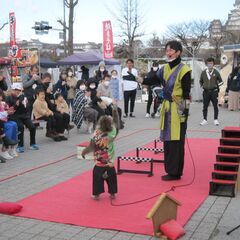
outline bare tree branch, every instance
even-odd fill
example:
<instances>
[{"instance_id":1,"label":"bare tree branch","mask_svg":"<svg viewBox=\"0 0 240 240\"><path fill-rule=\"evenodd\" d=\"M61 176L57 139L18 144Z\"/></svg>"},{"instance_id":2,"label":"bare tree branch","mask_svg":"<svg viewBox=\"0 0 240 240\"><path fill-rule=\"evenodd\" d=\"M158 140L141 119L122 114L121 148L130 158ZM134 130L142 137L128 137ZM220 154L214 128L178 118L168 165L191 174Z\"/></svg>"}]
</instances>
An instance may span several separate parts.
<instances>
[{"instance_id":1,"label":"bare tree branch","mask_svg":"<svg viewBox=\"0 0 240 240\"><path fill-rule=\"evenodd\" d=\"M208 36L209 24L209 22L204 20L195 20L195 21L179 23L180 24L172 25L168 26L168 31L167 35L172 39L176 39L182 42L183 46L189 50L193 55L193 53L197 54L201 46Z\"/></svg>"},{"instance_id":2,"label":"bare tree branch","mask_svg":"<svg viewBox=\"0 0 240 240\"><path fill-rule=\"evenodd\" d=\"M0 28L1 31L8 23L9 22L5 22Z\"/></svg>"},{"instance_id":3,"label":"bare tree branch","mask_svg":"<svg viewBox=\"0 0 240 240\"><path fill-rule=\"evenodd\" d=\"M125 38L121 41L125 42L128 48L129 55L127 56L133 58L134 56L134 49L135 41L140 37L144 35L143 31L140 30L144 18L141 16L139 12L140 8L140 0L122 0L118 2L119 6L111 9L108 6L106 7L114 18L118 24L120 31L121 32L117 35ZM113 11L112 9L117 9L118 12Z\"/></svg>"},{"instance_id":4,"label":"bare tree branch","mask_svg":"<svg viewBox=\"0 0 240 240\"><path fill-rule=\"evenodd\" d=\"M73 2L73 8L77 5L79 0L75 0L77 1Z\"/></svg>"},{"instance_id":5,"label":"bare tree branch","mask_svg":"<svg viewBox=\"0 0 240 240\"><path fill-rule=\"evenodd\" d=\"M65 2L65 6L68 8L70 8L70 2L67 0L63 1Z\"/></svg>"},{"instance_id":6,"label":"bare tree branch","mask_svg":"<svg viewBox=\"0 0 240 240\"><path fill-rule=\"evenodd\" d=\"M56 21L58 22L58 23L63 26L63 28L67 29L68 31L69 27L67 27L66 23L64 23L62 19L60 19Z\"/></svg>"}]
</instances>

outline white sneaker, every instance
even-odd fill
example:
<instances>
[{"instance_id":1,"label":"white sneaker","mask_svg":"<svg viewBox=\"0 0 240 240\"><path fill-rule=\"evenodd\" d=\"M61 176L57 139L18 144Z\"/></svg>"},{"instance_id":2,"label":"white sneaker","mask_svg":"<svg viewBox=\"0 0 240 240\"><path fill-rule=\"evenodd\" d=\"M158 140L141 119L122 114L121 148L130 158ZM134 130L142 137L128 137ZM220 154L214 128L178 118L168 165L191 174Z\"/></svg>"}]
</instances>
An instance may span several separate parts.
<instances>
[{"instance_id":1,"label":"white sneaker","mask_svg":"<svg viewBox=\"0 0 240 240\"><path fill-rule=\"evenodd\" d=\"M160 117L160 113L158 111L155 115L155 117Z\"/></svg>"},{"instance_id":2,"label":"white sneaker","mask_svg":"<svg viewBox=\"0 0 240 240\"><path fill-rule=\"evenodd\" d=\"M203 121L199 124L203 126L208 124L207 120L203 119Z\"/></svg>"},{"instance_id":3,"label":"white sneaker","mask_svg":"<svg viewBox=\"0 0 240 240\"><path fill-rule=\"evenodd\" d=\"M9 151L3 151L5 152L1 152L1 156L4 158L8 160L13 159L13 157L7 152Z\"/></svg>"},{"instance_id":4,"label":"white sneaker","mask_svg":"<svg viewBox=\"0 0 240 240\"><path fill-rule=\"evenodd\" d=\"M145 117L148 118L150 118L150 114L148 113L146 113Z\"/></svg>"},{"instance_id":5,"label":"white sneaker","mask_svg":"<svg viewBox=\"0 0 240 240\"><path fill-rule=\"evenodd\" d=\"M216 118L214 121L214 125L218 126L219 124L219 122Z\"/></svg>"},{"instance_id":6,"label":"white sneaker","mask_svg":"<svg viewBox=\"0 0 240 240\"><path fill-rule=\"evenodd\" d=\"M18 155L17 151L16 153L16 149L17 148L13 147L11 148L10 148L8 152L10 156L15 157L19 156Z\"/></svg>"}]
</instances>

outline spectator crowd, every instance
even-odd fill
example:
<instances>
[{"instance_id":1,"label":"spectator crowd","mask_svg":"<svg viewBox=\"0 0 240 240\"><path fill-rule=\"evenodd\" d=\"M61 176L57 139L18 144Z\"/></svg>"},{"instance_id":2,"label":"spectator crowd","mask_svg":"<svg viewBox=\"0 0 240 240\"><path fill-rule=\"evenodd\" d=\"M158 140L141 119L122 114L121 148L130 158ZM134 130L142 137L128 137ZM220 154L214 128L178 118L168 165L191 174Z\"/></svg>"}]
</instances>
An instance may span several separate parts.
<instances>
[{"instance_id":1,"label":"spectator crowd","mask_svg":"<svg viewBox=\"0 0 240 240\"><path fill-rule=\"evenodd\" d=\"M85 124L88 134L93 133L101 116L113 116L113 106L116 106L119 118L119 129L123 129L125 123L122 118L135 118L134 110L137 91L141 83L148 93L148 98L145 118L153 117L160 117L159 113L162 102L164 98L162 89L163 87L158 75L160 69L158 62L153 62L151 69L142 80L138 75L138 71L134 67L134 61L131 59L127 59L125 68L123 68L121 73L114 69L110 73L107 69L104 62L100 62L98 68L95 72L93 77L89 77L89 69L84 66L81 67L82 73L81 79L77 79L72 68L62 69L57 82L53 83L51 74L47 72L40 75L38 65L31 66L28 73L22 76L22 82L15 82L8 86L2 72L0 71L0 139L2 142L2 150L0 156L0 162L4 162L8 159L12 159L25 151L24 134L26 127L29 131L29 144L28 148L32 150L38 150L39 147L36 141L36 129L40 121L46 121L46 137L58 142L69 140L64 134L76 126L78 133ZM207 112L210 101L214 108L214 124L219 126L218 115L218 98L219 86L223 83L219 73L214 67L214 59L210 58L206 61L207 68L203 71L199 80L200 85L203 89L203 120L200 125L207 125ZM229 76L227 84L226 95L228 95L228 109L231 111L239 110L240 84L240 67L235 67ZM124 100L123 112L119 105L119 100ZM153 102L153 110L151 113L151 106Z\"/></svg>"},{"instance_id":2,"label":"spectator crowd","mask_svg":"<svg viewBox=\"0 0 240 240\"><path fill-rule=\"evenodd\" d=\"M36 140L36 129L41 121L46 121L46 137L58 142L61 141L67 141L68 139L65 135L66 130L68 133L75 125L78 131L82 128L84 121L87 126L87 132L92 133L95 129L98 121L100 117L105 115L112 116L113 110L113 104L117 106L117 110L120 118L120 129L124 128L124 122L121 120L122 112L121 108L116 104L121 100L122 90L122 84L118 72L114 69L110 74L107 70L104 62L100 62L99 66L93 77L89 78L88 68L82 66L82 77L79 81L75 76L73 68L61 69L58 82L53 83L51 74L47 72L40 75L38 65L31 66L28 73L24 74L21 82L15 82L8 86L2 72L0 72L0 126L2 146L0 157L1 162L17 157L19 153L23 153L27 147L31 150L40 150ZM24 141L25 128L29 130L29 146Z\"/></svg>"}]
</instances>

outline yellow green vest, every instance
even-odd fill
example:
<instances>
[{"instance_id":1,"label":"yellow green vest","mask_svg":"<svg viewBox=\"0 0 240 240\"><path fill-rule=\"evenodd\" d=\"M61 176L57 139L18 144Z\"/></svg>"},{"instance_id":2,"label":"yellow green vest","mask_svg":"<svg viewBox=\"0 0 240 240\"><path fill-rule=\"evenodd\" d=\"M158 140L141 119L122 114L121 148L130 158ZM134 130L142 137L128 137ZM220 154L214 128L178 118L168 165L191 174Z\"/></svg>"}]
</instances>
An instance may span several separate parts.
<instances>
[{"instance_id":1,"label":"yellow green vest","mask_svg":"<svg viewBox=\"0 0 240 240\"><path fill-rule=\"evenodd\" d=\"M178 73L174 84L173 90L171 95L173 99L173 101L171 102L165 99L162 104L162 107L160 113L160 127L161 133L160 137L162 141L165 141L180 140L180 124L185 121L185 117L182 116L180 117L177 110L177 102L182 100L183 99L182 95L183 93L181 83L181 81L184 75L191 70L186 64L183 64ZM163 77L166 82L168 81L170 77L174 72L177 68L180 65L178 65L171 69L169 65L170 64L167 64L163 66ZM165 133L167 132L168 134Z\"/></svg>"}]
</instances>

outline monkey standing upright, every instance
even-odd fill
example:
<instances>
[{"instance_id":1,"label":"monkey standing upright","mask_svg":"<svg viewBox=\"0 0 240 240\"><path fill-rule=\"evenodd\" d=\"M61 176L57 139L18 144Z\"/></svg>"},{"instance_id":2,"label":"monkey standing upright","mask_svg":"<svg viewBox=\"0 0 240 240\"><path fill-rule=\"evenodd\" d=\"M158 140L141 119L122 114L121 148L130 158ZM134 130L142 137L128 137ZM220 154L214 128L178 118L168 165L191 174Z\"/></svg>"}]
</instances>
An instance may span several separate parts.
<instances>
[{"instance_id":1,"label":"monkey standing upright","mask_svg":"<svg viewBox=\"0 0 240 240\"><path fill-rule=\"evenodd\" d=\"M82 155L83 156L90 152L94 152L94 157L95 165L93 169L93 181L92 198L96 200L99 199L99 195L104 192L104 181L106 180L108 187L108 192L111 198L115 198L115 194L117 193L117 178L116 171L114 165L114 151L115 153L114 141L118 133L119 129L119 118L117 109L117 105L113 105L113 110L112 117L106 116L102 116L99 120L97 128L94 133L89 145L83 150Z\"/></svg>"}]
</instances>

